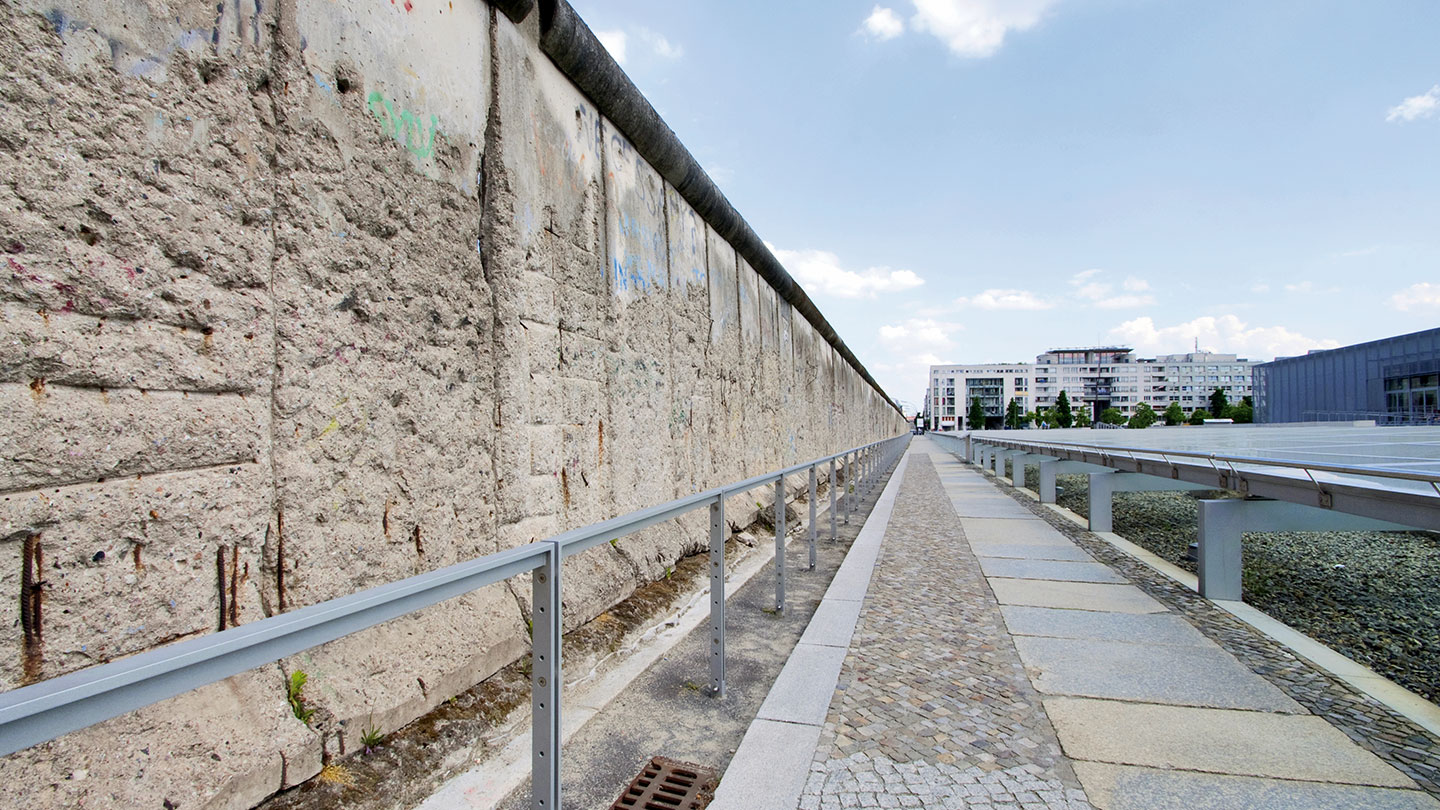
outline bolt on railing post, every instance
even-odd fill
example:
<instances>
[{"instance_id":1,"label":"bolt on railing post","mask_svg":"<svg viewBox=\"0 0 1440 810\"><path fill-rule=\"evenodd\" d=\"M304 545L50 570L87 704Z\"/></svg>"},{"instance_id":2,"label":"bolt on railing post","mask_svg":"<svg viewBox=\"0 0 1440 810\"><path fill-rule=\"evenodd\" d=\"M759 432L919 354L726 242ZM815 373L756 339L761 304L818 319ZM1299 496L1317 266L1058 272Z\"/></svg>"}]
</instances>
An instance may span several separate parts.
<instances>
[{"instance_id":1,"label":"bolt on railing post","mask_svg":"<svg viewBox=\"0 0 1440 810\"><path fill-rule=\"evenodd\" d=\"M725 572L724 549L726 524L725 519L724 496L720 495L710 506L709 554L710 558L710 622L712 643L710 660L711 692L714 697L721 698L725 696Z\"/></svg>"},{"instance_id":2,"label":"bolt on railing post","mask_svg":"<svg viewBox=\"0 0 1440 810\"><path fill-rule=\"evenodd\" d=\"M783 613L785 606L785 545L786 525L784 476L781 475L775 486L775 533L776 611Z\"/></svg>"},{"instance_id":3,"label":"bolt on railing post","mask_svg":"<svg viewBox=\"0 0 1440 810\"><path fill-rule=\"evenodd\" d=\"M561 581L562 551L559 543L549 542L545 563L532 572L532 661L532 809L537 810L557 810L560 806L561 771L561 748L560 729L562 673L561 668Z\"/></svg>"},{"instance_id":4,"label":"bolt on railing post","mask_svg":"<svg viewBox=\"0 0 1440 810\"><path fill-rule=\"evenodd\" d=\"M838 541L837 510L837 492L836 461L833 456L829 462L829 511L831 534L831 541Z\"/></svg>"},{"instance_id":5,"label":"bolt on railing post","mask_svg":"<svg viewBox=\"0 0 1440 810\"><path fill-rule=\"evenodd\" d=\"M817 474L816 467L812 464L809 469L808 491L809 511L809 569L813 571L817 565L817 551L816 547L817 535Z\"/></svg>"}]
</instances>

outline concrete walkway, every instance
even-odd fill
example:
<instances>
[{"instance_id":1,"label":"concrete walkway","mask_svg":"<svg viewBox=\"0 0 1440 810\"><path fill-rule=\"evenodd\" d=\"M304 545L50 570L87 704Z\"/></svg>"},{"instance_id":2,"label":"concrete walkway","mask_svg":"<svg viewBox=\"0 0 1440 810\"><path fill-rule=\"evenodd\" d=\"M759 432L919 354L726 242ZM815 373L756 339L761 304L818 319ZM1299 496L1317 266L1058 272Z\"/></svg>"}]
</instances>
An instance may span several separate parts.
<instances>
[{"instance_id":1,"label":"concrete walkway","mask_svg":"<svg viewBox=\"0 0 1440 810\"><path fill-rule=\"evenodd\" d=\"M726 772L714 808L784 808L908 807L1139 810L1249 808L1440 808L1413 781L1307 710L1164 606L924 437L909 451Z\"/></svg>"}]
</instances>

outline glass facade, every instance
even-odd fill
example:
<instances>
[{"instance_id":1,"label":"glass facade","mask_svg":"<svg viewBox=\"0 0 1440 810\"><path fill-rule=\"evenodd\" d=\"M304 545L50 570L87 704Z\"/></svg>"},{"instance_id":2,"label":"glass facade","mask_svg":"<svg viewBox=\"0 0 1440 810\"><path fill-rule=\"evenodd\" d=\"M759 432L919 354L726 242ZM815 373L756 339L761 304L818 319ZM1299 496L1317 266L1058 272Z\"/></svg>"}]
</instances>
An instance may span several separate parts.
<instances>
[{"instance_id":1,"label":"glass facade","mask_svg":"<svg viewBox=\"0 0 1440 810\"><path fill-rule=\"evenodd\" d=\"M1371 420L1381 424L1426 424L1440 421L1440 328L1256 365L1253 371L1257 422L1275 423L1290 422Z\"/></svg>"}]
</instances>

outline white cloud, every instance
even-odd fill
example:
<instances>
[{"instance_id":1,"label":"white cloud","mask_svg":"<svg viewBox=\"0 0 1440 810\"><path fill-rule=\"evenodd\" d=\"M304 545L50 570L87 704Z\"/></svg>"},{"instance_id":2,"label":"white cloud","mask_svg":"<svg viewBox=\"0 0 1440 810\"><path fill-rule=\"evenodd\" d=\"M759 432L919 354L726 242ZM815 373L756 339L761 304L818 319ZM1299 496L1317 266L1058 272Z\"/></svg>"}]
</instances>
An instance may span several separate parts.
<instances>
[{"instance_id":1,"label":"white cloud","mask_svg":"<svg viewBox=\"0 0 1440 810\"><path fill-rule=\"evenodd\" d=\"M632 28L634 37L646 46L650 52L663 59L672 60L684 57L684 47L671 43L665 36L646 28ZM629 46L632 42L631 34L623 29L614 29L593 32L618 64L625 65L630 54Z\"/></svg>"},{"instance_id":2,"label":"white cloud","mask_svg":"<svg viewBox=\"0 0 1440 810\"><path fill-rule=\"evenodd\" d=\"M783 250L767 243L774 254L803 287L810 291L842 298L873 298L879 293L904 291L924 284L924 280L913 271L879 266L856 271L842 268L838 256L832 252L817 250Z\"/></svg>"},{"instance_id":3,"label":"white cloud","mask_svg":"<svg viewBox=\"0 0 1440 810\"><path fill-rule=\"evenodd\" d=\"M1075 274L1069 282L1075 289L1075 297L1099 309L1117 309L1147 306L1155 303L1154 296L1142 293L1150 289L1147 281L1133 276L1127 277L1122 283L1122 287L1128 294L1115 294L1113 284L1098 280L1103 271L1096 269L1090 269Z\"/></svg>"},{"instance_id":4,"label":"white cloud","mask_svg":"<svg viewBox=\"0 0 1440 810\"><path fill-rule=\"evenodd\" d=\"M1250 287L1251 292L1259 294L1270 292L1270 285L1265 283L1259 283Z\"/></svg>"},{"instance_id":5,"label":"white cloud","mask_svg":"<svg viewBox=\"0 0 1440 810\"><path fill-rule=\"evenodd\" d=\"M1015 289L988 289L974 296L958 298L955 303L960 306L971 306L979 309L992 310L1043 310L1053 308L1054 303L1039 298L1031 291Z\"/></svg>"},{"instance_id":6,"label":"white cloud","mask_svg":"<svg viewBox=\"0 0 1440 810\"><path fill-rule=\"evenodd\" d=\"M1400 104L1389 109L1386 118L1386 122L1411 122L1419 119L1434 117L1440 110L1440 84L1436 84L1426 93L1404 99Z\"/></svg>"},{"instance_id":7,"label":"white cloud","mask_svg":"<svg viewBox=\"0 0 1440 810\"><path fill-rule=\"evenodd\" d=\"M1423 310L1432 309L1440 311L1440 284L1425 282L1420 282L1413 285L1392 295L1390 299L1390 305L1395 309L1401 311Z\"/></svg>"},{"instance_id":8,"label":"white cloud","mask_svg":"<svg viewBox=\"0 0 1440 810\"><path fill-rule=\"evenodd\" d=\"M626 61L628 35L621 29L595 31L595 35L617 63L623 66Z\"/></svg>"},{"instance_id":9,"label":"white cloud","mask_svg":"<svg viewBox=\"0 0 1440 810\"><path fill-rule=\"evenodd\" d=\"M1127 321L1110 330L1109 334L1144 355L1173 354L1191 351L1197 340L1202 350L1237 354L1250 359L1270 359L1277 356L1301 355L1312 349L1326 349L1339 347L1338 341L1331 339L1313 339L1280 326L1251 326L1234 315L1224 315L1219 317L1207 316L1173 326L1157 327L1153 319L1146 316Z\"/></svg>"},{"instance_id":10,"label":"white cloud","mask_svg":"<svg viewBox=\"0 0 1440 810\"><path fill-rule=\"evenodd\" d=\"M1314 291L1313 283L1309 280L1294 284L1288 284L1284 285L1284 289L1289 292L1300 293L1309 293Z\"/></svg>"},{"instance_id":11,"label":"white cloud","mask_svg":"<svg viewBox=\"0 0 1440 810\"><path fill-rule=\"evenodd\" d=\"M880 327L879 332L880 341L887 348L893 351L901 351L909 349L923 349L928 351L953 348L955 344L951 337L951 333L963 329L961 324L937 321L932 319L923 319L911 318L900 324L886 325Z\"/></svg>"},{"instance_id":12,"label":"white cloud","mask_svg":"<svg viewBox=\"0 0 1440 810\"><path fill-rule=\"evenodd\" d=\"M684 56L683 47L673 44L664 36L645 28L641 28L637 32L641 39L649 45L654 53L664 59L678 59Z\"/></svg>"},{"instance_id":13,"label":"white cloud","mask_svg":"<svg viewBox=\"0 0 1440 810\"><path fill-rule=\"evenodd\" d=\"M912 20L915 29L929 32L944 42L952 52L962 57L975 58L989 57L998 51L1010 31L1023 31L1034 27L1057 0L913 0L916 12Z\"/></svg>"},{"instance_id":14,"label":"white cloud","mask_svg":"<svg viewBox=\"0 0 1440 810\"><path fill-rule=\"evenodd\" d=\"M876 5L871 13L865 20L863 24L866 31L872 36L883 41L895 38L901 35L904 27L901 19L892 9Z\"/></svg>"}]
</instances>

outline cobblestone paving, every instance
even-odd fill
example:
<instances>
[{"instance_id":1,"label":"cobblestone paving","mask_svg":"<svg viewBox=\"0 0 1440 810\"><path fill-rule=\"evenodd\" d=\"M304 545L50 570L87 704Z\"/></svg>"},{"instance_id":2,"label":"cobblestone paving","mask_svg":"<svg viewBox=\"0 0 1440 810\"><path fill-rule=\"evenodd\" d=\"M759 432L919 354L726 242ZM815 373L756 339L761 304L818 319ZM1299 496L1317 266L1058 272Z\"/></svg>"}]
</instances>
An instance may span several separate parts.
<instances>
[{"instance_id":1,"label":"cobblestone paving","mask_svg":"<svg viewBox=\"0 0 1440 810\"><path fill-rule=\"evenodd\" d=\"M1090 534L1083 528L1008 486L998 487L1024 505L1101 562L1105 563L1189 622L1241 662L1314 714L1322 717L1361 746L1414 780L1426 792L1440 800L1440 738L1379 702L1322 671L1192 591Z\"/></svg>"},{"instance_id":2,"label":"cobblestone paving","mask_svg":"<svg viewBox=\"0 0 1440 810\"><path fill-rule=\"evenodd\" d=\"M1086 810L1090 807L1015 650L1000 613L965 539L928 454L916 453L911 456L861 616L833 698L800 805L803 810L862 807L981 808L1024 810Z\"/></svg>"}]
</instances>

